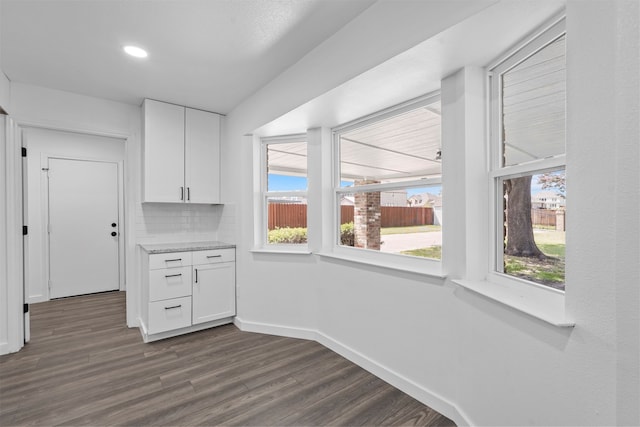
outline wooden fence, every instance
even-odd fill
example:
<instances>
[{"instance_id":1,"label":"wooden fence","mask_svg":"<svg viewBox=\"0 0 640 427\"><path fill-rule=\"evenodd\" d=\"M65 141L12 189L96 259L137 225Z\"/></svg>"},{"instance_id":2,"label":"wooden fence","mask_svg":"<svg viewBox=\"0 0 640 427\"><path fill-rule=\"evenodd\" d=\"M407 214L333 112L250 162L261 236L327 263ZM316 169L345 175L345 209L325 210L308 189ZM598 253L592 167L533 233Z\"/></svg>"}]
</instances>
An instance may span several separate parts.
<instances>
[{"instance_id":1,"label":"wooden fence","mask_svg":"<svg viewBox=\"0 0 640 427\"><path fill-rule=\"evenodd\" d=\"M381 227L395 227L425 225L432 225L434 220L433 209L428 207L405 207L383 206L381 209ZM307 228L307 205L303 204L275 203L269 204L268 221L268 226L269 230L277 228L291 227L293 228L298 227ZM342 224L354 221L354 207L342 205L340 217Z\"/></svg>"},{"instance_id":2,"label":"wooden fence","mask_svg":"<svg viewBox=\"0 0 640 427\"><path fill-rule=\"evenodd\" d=\"M556 210L538 209L531 209L532 224L535 226L556 227Z\"/></svg>"}]
</instances>

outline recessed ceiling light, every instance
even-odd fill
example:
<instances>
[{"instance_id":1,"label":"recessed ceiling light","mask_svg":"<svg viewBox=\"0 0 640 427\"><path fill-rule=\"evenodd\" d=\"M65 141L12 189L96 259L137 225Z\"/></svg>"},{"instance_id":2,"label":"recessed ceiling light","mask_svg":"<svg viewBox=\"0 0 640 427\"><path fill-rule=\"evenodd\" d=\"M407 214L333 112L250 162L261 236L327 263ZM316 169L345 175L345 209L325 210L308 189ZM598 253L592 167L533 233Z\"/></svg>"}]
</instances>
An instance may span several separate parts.
<instances>
[{"instance_id":1,"label":"recessed ceiling light","mask_svg":"<svg viewBox=\"0 0 640 427\"><path fill-rule=\"evenodd\" d=\"M148 56L148 53L143 49L139 47L128 45L123 48L126 53L134 57L140 58L144 58Z\"/></svg>"}]
</instances>

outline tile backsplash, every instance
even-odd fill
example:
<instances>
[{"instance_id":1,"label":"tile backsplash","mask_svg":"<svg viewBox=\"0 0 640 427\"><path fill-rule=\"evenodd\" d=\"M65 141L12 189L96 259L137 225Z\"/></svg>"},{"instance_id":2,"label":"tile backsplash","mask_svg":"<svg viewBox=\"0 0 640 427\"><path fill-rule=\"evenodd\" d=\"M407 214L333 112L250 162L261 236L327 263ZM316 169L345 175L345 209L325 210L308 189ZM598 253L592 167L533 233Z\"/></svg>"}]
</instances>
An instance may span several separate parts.
<instances>
[{"instance_id":1,"label":"tile backsplash","mask_svg":"<svg viewBox=\"0 0 640 427\"><path fill-rule=\"evenodd\" d=\"M135 231L137 243L170 242L217 240L234 240L234 226L235 220L224 205L209 205L158 203L145 203L138 205L136 212L136 220ZM226 224L223 228L229 227L231 231L220 229L222 224Z\"/></svg>"},{"instance_id":2,"label":"tile backsplash","mask_svg":"<svg viewBox=\"0 0 640 427\"><path fill-rule=\"evenodd\" d=\"M236 205L233 203L222 205L222 214L219 221L218 230L218 240L229 243L237 244L237 232L236 209Z\"/></svg>"}]
</instances>

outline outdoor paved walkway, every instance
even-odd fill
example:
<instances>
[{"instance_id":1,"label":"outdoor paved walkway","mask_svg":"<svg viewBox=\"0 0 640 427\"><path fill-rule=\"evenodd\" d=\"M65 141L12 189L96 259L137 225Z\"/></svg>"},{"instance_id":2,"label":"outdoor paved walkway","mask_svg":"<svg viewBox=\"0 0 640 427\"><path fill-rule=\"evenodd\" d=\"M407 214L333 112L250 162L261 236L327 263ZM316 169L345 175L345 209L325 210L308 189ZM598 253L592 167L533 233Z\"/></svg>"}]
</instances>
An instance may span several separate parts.
<instances>
[{"instance_id":1,"label":"outdoor paved walkway","mask_svg":"<svg viewBox=\"0 0 640 427\"><path fill-rule=\"evenodd\" d=\"M412 233L384 235L380 237L383 243L381 246L381 252L399 253L400 251L423 248L442 244L442 231L433 231L435 232Z\"/></svg>"}]
</instances>

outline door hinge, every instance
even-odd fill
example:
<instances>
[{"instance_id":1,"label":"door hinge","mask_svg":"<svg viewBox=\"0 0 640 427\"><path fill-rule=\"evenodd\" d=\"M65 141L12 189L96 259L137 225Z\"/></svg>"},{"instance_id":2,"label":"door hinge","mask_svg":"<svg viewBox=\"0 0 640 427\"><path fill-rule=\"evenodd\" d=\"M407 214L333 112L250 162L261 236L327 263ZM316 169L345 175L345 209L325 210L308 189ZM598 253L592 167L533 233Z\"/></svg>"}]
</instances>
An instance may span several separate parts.
<instances>
[{"instance_id":1,"label":"door hinge","mask_svg":"<svg viewBox=\"0 0 640 427\"><path fill-rule=\"evenodd\" d=\"M22 232L23 236L28 234L28 227L27 225L23 225L22 230Z\"/></svg>"},{"instance_id":2,"label":"door hinge","mask_svg":"<svg viewBox=\"0 0 640 427\"><path fill-rule=\"evenodd\" d=\"M25 303L23 305L23 313L28 313L29 311L29 304Z\"/></svg>"},{"instance_id":3,"label":"door hinge","mask_svg":"<svg viewBox=\"0 0 640 427\"><path fill-rule=\"evenodd\" d=\"M27 157L27 148L25 147L21 147L21 153L22 157Z\"/></svg>"}]
</instances>

